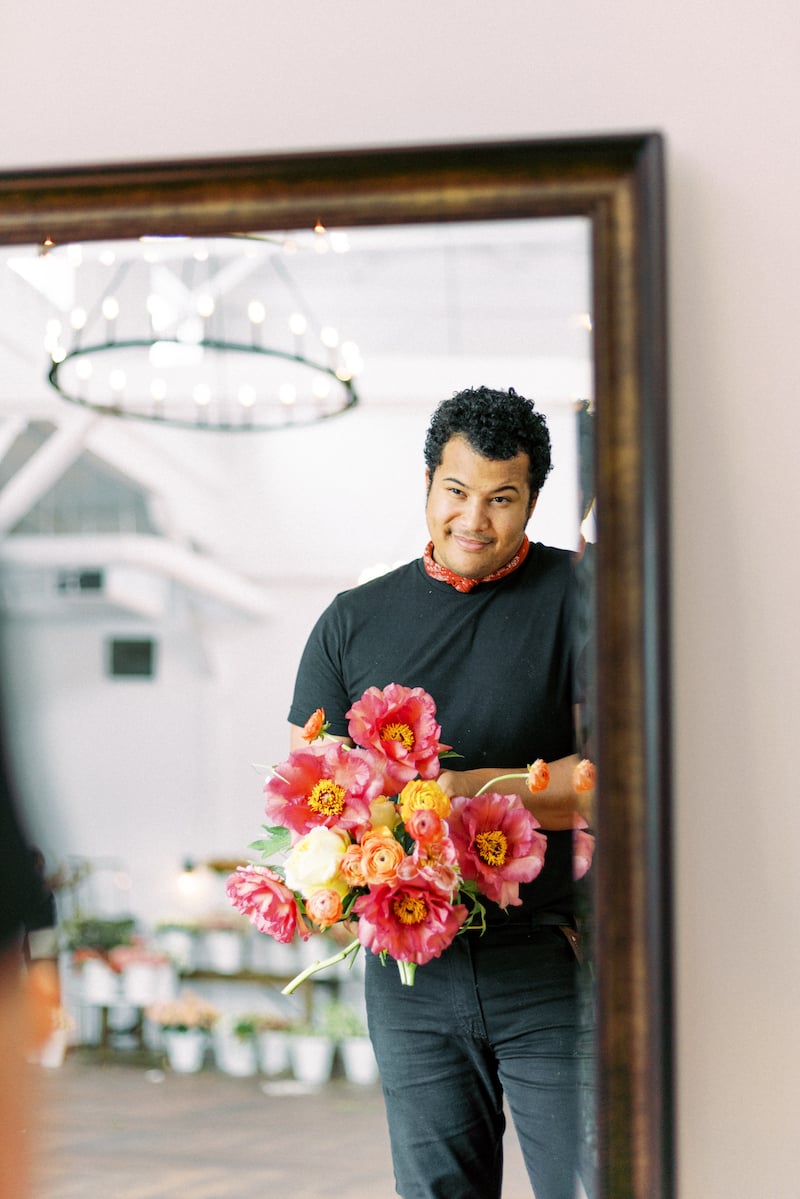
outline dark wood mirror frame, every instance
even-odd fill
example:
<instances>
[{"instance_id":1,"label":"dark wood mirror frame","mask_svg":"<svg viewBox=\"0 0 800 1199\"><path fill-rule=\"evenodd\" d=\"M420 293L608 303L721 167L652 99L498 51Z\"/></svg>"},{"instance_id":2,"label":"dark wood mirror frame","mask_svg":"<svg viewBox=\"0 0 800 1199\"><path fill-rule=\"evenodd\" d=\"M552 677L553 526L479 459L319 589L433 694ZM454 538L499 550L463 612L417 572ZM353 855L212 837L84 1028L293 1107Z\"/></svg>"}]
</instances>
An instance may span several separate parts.
<instances>
[{"instance_id":1,"label":"dark wood mirror frame","mask_svg":"<svg viewBox=\"0 0 800 1199\"><path fill-rule=\"evenodd\" d=\"M582 215L592 221L596 407L595 470L599 525L596 583L599 803L595 890L597 958L599 1191L603 1199L667 1199L673 1192L669 713L666 377L663 145L659 134L645 134L435 147L342 151L232 159L46 170L0 175L0 242L17 244L124 238L150 234L202 235L311 226L319 220L328 226Z\"/></svg>"}]
</instances>

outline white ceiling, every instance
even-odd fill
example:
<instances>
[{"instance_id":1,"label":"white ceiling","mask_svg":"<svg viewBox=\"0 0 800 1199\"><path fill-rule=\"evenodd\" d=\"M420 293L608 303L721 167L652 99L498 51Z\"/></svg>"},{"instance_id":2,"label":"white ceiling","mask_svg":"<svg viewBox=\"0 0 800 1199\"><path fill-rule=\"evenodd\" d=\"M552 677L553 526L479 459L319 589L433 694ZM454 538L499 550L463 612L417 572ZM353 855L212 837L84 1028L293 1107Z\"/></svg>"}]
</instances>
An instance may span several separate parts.
<instances>
[{"instance_id":1,"label":"white ceiling","mask_svg":"<svg viewBox=\"0 0 800 1199\"><path fill-rule=\"evenodd\" d=\"M0 520L7 598L10 579L99 563L157 577L244 612L270 606L265 580L317 571L348 581L376 557L401 558L418 552L423 531L421 442L434 404L466 385L514 386L546 410L555 442L562 432L574 441L573 402L591 395L589 224L581 218L292 233L282 238L84 245L83 249L11 247L0 254ZM329 325L357 346L364 365L355 380L360 404L349 413L309 426L270 432L219 433L99 415L60 398L47 381L51 350L80 335L82 344L150 334L142 319L148 289L162 295L162 335L172 337L180 324L198 323L197 298L212 292L217 306L204 335L242 341L258 337L262 345L315 356L313 331ZM112 325L97 314L100 299L111 290L122 297L120 315ZM287 317L300 308L308 318L310 332L299 340L288 332ZM548 482L540 508L549 495L553 513L564 506L559 482ZM266 321L255 328L246 315L252 299L264 304ZM78 336L69 324L76 305L88 312L87 324Z\"/></svg>"}]
</instances>

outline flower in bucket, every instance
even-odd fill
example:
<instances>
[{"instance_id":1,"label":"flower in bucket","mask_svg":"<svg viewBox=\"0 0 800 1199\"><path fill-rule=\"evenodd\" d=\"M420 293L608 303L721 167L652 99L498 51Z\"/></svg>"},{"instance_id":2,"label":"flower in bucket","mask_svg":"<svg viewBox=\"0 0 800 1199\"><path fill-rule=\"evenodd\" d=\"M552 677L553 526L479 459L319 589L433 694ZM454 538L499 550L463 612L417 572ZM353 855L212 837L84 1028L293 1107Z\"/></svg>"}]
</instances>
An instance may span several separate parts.
<instances>
[{"instance_id":1,"label":"flower in bucket","mask_svg":"<svg viewBox=\"0 0 800 1199\"><path fill-rule=\"evenodd\" d=\"M146 1017L166 1032L187 1032L194 1029L209 1032L219 1018L220 1013L213 1005L192 991L186 990L176 1000L154 1004L146 1009Z\"/></svg>"},{"instance_id":2,"label":"flower in bucket","mask_svg":"<svg viewBox=\"0 0 800 1199\"><path fill-rule=\"evenodd\" d=\"M517 797L491 793L486 786L475 798L449 797L435 781L451 748L443 744L434 701L423 689L390 684L384 690L371 686L346 715L352 746L322 740L328 727L322 708L312 714L303 731L304 745L275 767L265 784L266 836L251 846L261 852L264 863L240 866L227 882L227 897L259 930L284 943L340 923L356 924L356 938L343 950L306 968L283 989L286 995L317 970L347 958L361 947L397 962L403 983L412 984L415 969L440 955L463 930L485 927L484 896L504 907L519 905L519 885L533 880L543 868L546 841L535 818ZM549 776L546 764L538 761L524 776L532 792L546 788Z\"/></svg>"}]
</instances>

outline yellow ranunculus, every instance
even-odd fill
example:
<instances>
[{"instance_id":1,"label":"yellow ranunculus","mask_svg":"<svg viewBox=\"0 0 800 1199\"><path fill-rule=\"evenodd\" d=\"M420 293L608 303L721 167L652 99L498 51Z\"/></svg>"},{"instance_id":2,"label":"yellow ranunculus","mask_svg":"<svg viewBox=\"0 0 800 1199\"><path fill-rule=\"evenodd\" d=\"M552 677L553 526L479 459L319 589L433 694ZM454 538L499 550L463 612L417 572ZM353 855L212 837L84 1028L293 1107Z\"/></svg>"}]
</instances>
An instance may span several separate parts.
<instances>
[{"instance_id":1,"label":"yellow ranunculus","mask_svg":"<svg viewBox=\"0 0 800 1199\"><path fill-rule=\"evenodd\" d=\"M414 811L422 809L432 810L444 820L450 815L450 799L436 781L416 779L406 784L399 796L400 811L401 817L404 822L408 820Z\"/></svg>"},{"instance_id":2,"label":"yellow ranunculus","mask_svg":"<svg viewBox=\"0 0 800 1199\"><path fill-rule=\"evenodd\" d=\"M397 804L392 800L384 796L379 796L370 803L370 815L371 825L373 829L384 827L390 830L394 829L400 820Z\"/></svg>"}]
</instances>

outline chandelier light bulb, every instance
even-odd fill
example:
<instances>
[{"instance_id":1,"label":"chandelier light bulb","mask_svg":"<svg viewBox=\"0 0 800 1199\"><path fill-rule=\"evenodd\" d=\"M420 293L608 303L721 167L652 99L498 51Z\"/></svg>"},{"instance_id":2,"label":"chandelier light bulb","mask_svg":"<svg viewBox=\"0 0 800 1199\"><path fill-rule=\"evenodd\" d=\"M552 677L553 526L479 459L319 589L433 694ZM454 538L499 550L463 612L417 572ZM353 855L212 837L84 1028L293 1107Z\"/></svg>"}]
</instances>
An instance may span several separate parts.
<instances>
[{"instance_id":1,"label":"chandelier light bulb","mask_svg":"<svg viewBox=\"0 0 800 1199\"><path fill-rule=\"evenodd\" d=\"M307 329L307 318L301 313L293 313L289 319L289 326L290 330L294 335L299 336L303 335Z\"/></svg>"},{"instance_id":2,"label":"chandelier light bulb","mask_svg":"<svg viewBox=\"0 0 800 1199\"><path fill-rule=\"evenodd\" d=\"M93 371L92 363L88 359L80 358L75 363L75 373L78 378L85 381L92 377Z\"/></svg>"},{"instance_id":3,"label":"chandelier light bulb","mask_svg":"<svg viewBox=\"0 0 800 1199\"><path fill-rule=\"evenodd\" d=\"M363 368L363 360L361 356L360 351L356 343L352 341L346 341L341 344L340 351L343 361L351 375L358 374Z\"/></svg>"},{"instance_id":4,"label":"chandelier light bulb","mask_svg":"<svg viewBox=\"0 0 800 1199\"><path fill-rule=\"evenodd\" d=\"M150 293L146 300L146 308L154 330L163 331L168 328L173 318L173 311L165 298L156 293Z\"/></svg>"},{"instance_id":5,"label":"chandelier light bulb","mask_svg":"<svg viewBox=\"0 0 800 1199\"><path fill-rule=\"evenodd\" d=\"M66 359L67 353L63 346L55 345L51 352L51 360L55 363L61 363Z\"/></svg>"},{"instance_id":6,"label":"chandelier light bulb","mask_svg":"<svg viewBox=\"0 0 800 1199\"><path fill-rule=\"evenodd\" d=\"M158 378L153 378L150 384L150 391L151 395L154 400L162 400L166 397L167 391L167 386L165 380Z\"/></svg>"},{"instance_id":7,"label":"chandelier light bulb","mask_svg":"<svg viewBox=\"0 0 800 1199\"><path fill-rule=\"evenodd\" d=\"M202 317L207 318L211 316L215 309L215 302L213 296L208 293L204 293L197 297L196 308L198 314Z\"/></svg>"},{"instance_id":8,"label":"chandelier light bulb","mask_svg":"<svg viewBox=\"0 0 800 1199\"><path fill-rule=\"evenodd\" d=\"M112 321L116 319L119 314L119 304L115 297L111 296L106 296L102 302L101 311L106 320Z\"/></svg>"},{"instance_id":9,"label":"chandelier light bulb","mask_svg":"<svg viewBox=\"0 0 800 1199\"><path fill-rule=\"evenodd\" d=\"M205 407L209 405L211 400L211 387L207 384L197 384L193 390L193 397L196 404L201 407Z\"/></svg>"},{"instance_id":10,"label":"chandelier light bulb","mask_svg":"<svg viewBox=\"0 0 800 1199\"><path fill-rule=\"evenodd\" d=\"M290 383L283 383L279 389L279 398L281 403L286 406L292 406L296 401L296 389L294 385Z\"/></svg>"},{"instance_id":11,"label":"chandelier light bulb","mask_svg":"<svg viewBox=\"0 0 800 1199\"><path fill-rule=\"evenodd\" d=\"M124 371L120 369L113 369L109 375L109 385L111 389L118 392L124 389L126 382L126 376Z\"/></svg>"},{"instance_id":12,"label":"chandelier light bulb","mask_svg":"<svg viewBox=\"0 0 800 1199\"><path fill-rule=\"evenodd\" d=\"M263 323L266 317L266 309L264 304L258 300L252 300L248 306L248 317L253 324L259 324Z\"/></svg>"},{"instance_id":13,"label":"chandelier light bulb","mask_svg":"<svg viewBox=\"0 0 800 1199\"><path fill-rule=\"evenodd\" d=\"M335 348L339 342L339 335L337 330L330 326L324 326L320 332L320 339L325 346L329 348Z\"/></svg>"},{"instance_id":14,"label":"chandelier light bulb","mask_svg":"<svg viewBox=\"0 0 800 1199\"><path fill-rule=\"evenodd\" d=\"M251 408L255 405L256 399L256 390L254 386L250 384L242 384L238 390L238 401L243 408Z\"/></svg>"},{"instance_id":15,"label":"chandelier light bulb","mask_svg":"<svg viewBox=\"0 0 800 1199\"><path fill-rule=\"evenodd\" d=\"M328 377L322 376L318 376L313 380L312 387L312 392L315 398L320 399L325 399L329 396L331 389L331 383Z\"/></svg>"},{"instance_id":16,"label":"chandelier light bulb","mask_svg":"<svg viewBox=\"0 0 800 1199\"><path fill-rule=\"evenodd\" d=\"M200 343L203 339L203 330L202 321L196 317L189 317L180 324L176 330L176 339L182 343L195 345Z\"/></svg>"},{"instance_id":17,"label":"chandelier light bulb","mask_svg":"<svg viewBox=\"0 0 800 1199\"><path fill-rule=\"evenodd\" d=\"M99 258L100 263L105 266L112 266L116 260L116 256L112 249L105 249L100 253Z\"/></svg>"},{"instance_id":18,"label":"chandelier light bulb","mask_svg":"<svg viewBox=\"0 0 800 1199\"><path fill-rule=\"evenodd\" d=\"M85 309L81 307L75 307L70 314L70 323L73 329L78 330L82 329L85 325L87 320L87 314Z\"/></svg>"}]
</instances>

